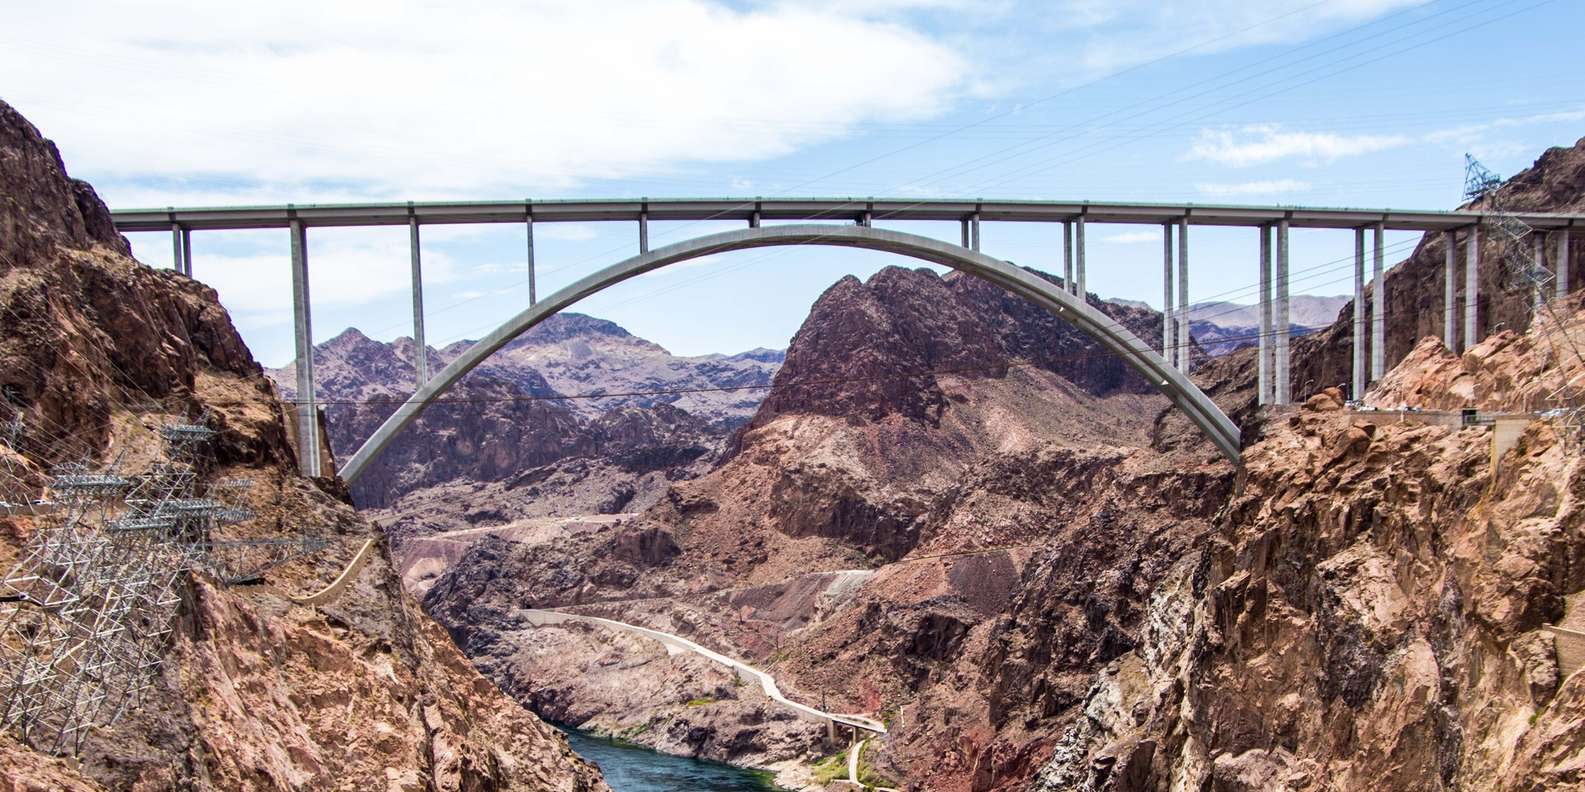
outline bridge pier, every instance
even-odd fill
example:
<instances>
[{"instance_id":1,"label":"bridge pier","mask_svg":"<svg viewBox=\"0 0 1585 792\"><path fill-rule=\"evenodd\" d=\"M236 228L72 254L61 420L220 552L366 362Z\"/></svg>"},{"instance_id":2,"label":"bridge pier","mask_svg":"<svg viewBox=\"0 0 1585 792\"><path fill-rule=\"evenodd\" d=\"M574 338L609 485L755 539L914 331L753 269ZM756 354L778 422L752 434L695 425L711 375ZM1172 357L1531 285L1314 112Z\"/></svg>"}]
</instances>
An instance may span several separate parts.
<instances>
[{"instance_id":1,"label":"bridge pier","mask_svg":"<svg viewBox=\"0 0 1585 792\"><path fill-rule=\"evenodd\" d=\"M1557 233L1559 237L1557 248L1555 279L1556 285L1556 295L1560 297L1565 296L1569 289L1569 241L1570 233L1567 228Z\"/></svg>"},{"instance_id":2,"label":"bridge pier","mask_svg":"<svg viewBox=\"0 0 1585 792\"><path fill-rule=\"evenodd\" d=\"M1085 214L1077 215L1075 226L1076 240L1076 256L1075 260L1076 280L1075 295L1083 302L1087 302L1086 273L1086 237L1085 233L1086 221Z\"/></svg>"},{"instance_id":3,"label":"bridge pier","mask_svg":"<svg viewBox=\"0 0 1585 792\"><path fill-rule=\"evenodd\" d=\"M1456 278L1456 233L1450 230L1441 232L1444 246L1444 279L1443 312L1443 338L1446 349L1450 352L1457 352L1456 301L1457 297Z\"/></svg>"},{"instance_id":4,"label":"bridge pier","mask_svg":"<svg viewBox=\"0 0 1585 792\"><path fill-rule=\"evenodd\" d=\"M191 241L191 229L183 226L180 231L181 241L181 273L187 277L191 278L193 274L192 252Z\"/></svg>"},{"instance_id":5,"label":"bridge pier","mask_svg":"<svg viewBox=\"0 0 1585 792\"><path fill-rule=\"evenodd\" d=\"M1271 286L1271 252L1270 227L1262 225L1257 228L1259 234L1258 299L1258 338L1257 369L1258 373L1257 404L1262 405L1270 403L1272 387L1271 378L1271 343L1272 323Z\"/></svg>"},{"instance_id":6,"label":"bridge pier","mask_svg":"<svg viewBox=\"0 0 1585 792\"><path fill-rule=\"evenodd\" d=\"M531 214L525 218L526 245L526 251L528 275L529 297L530 307L537 302L536 285L534 235L534 221Z\"/></svg>"},{"instance_id":7,"label":"bridge pier","mask_svg":"<svg viewBox=\"0 0 1585 792\"><path fill-rule=\"evenodd\" d=\"M411 281L413 316L413 335L415 346L416 387L421 387L429 378L429 370L424 325L423 290L419 223L415 215L409 217L410 237Z\"/></svg>"},{"instance_id":8,"label":"bridge pier","mask_svg":"<svg viewBox=\"0 0 1585 792\"><path fill-rule=\"evenodd\" d=\"M1188 291L1188 220L1186 215L1179 219L1178 246L1178 333L1178 361L1177 368L1186 374L1190 369L1192 341L1189 314Z\"/></svg>"},{"instance_id":9,"label":"bridge pier","mask_svg":"<svg viewBox=\"0 0 1585 792\"><path fill-rule=\"evenodd\" d=\"M640 211L638 222L639 246L639 250L640 254L649 253L647 211Z\"/></svg>"},{"instance_id":10,"label":"bridge pier","mask_svg":"<svg viewBox=\"0 0 1585 792\"><path fill-rule=\"evenodd\" d=\"M1478 313L1478 297L1479 231L1477 225L1471 225L1466 239L1465 262L1464 315L1464 335L1462 352L1479 342Z\"/></svg>"},{"instance_id":11,"label":"bridge pier","mask_svg":"<svg viewBox=\"0 0 1585 792\"><path fill-rule=\"evenodd\" d=\"M1071 221L1066 220L1062 221L1063 232L1063 238L1064 288L1071 294L1077 291L1074 279L1073 241L1073 230Z\"/></svg>"},{"instance_id":12,"label":"bridge pier","mask_svg":"<svg viewBox=\"0 0 1585 792\"><path fill-rule=\"evenodd\" d=\"M186 275L186 264L187 260L186 249L189 239L184 228L177 225L172 225L173 262L173 268L177 273Z\"/></svg>"},{"instance_id":13,"label":"bridge pier","mask_svg":"<svg viewBox=\"0 0 1585 792\"><path fill-rule=\"evenodd\" d=\"M1276 317L1274 337L1275 358L1276 404L1285 405L1292 402L1290 354L1290 340L1291 328L1289 304L1289 220L1284 218L1278 221L1276 245L1276 294L1275 305Z\"/></svg>"},{"instance_id":14,"label":"bridge pier","mask_svg":"<svg viewBox=\"0 0 1585 792\"><path fill-rule=\"evenodd\" d=\"M1162 336L1162 356L1169 366L1173 365L1175 348L1174 337L1175 326L1173 304L1173 225L1169 222L1163 224L1163 298L1162 317L1163 321Z\"/></svg>"},{"instance_id":15,"label":"bridge pier","mask_svg":"<svg viewBox=\"0 0 1585 792\"><path fill-rule=\"evenodd\" d=\"M1364 275L1365 265L1365 229L1361 227L1354 230L1355 238L1354 269L1353 281L1354 287L1354 296L1352 330L1352 344L1351 399L1361 399L1368 383L1366 375L1366 332Z\"/></svg>"},{"instance_id":16,"label":"bridge pier","mask_svg":"<svg viewBox=\"0 0 1585 792\"><path fill-rule=\"evenodd\" d=\"M1537 233L1532 233L1533 241L1534 268L1538 273L1546 271L1545 254L1545 240L1544 235ZM1544 297L1543 292L1543 284L1538 281L1533 281L1533 308L1537 313L1541 310Z\"/></svg>"},{"instance_id":17,"label":"bridge pier","mask_svg":"<svg viewBox=\"0 0 1585 792\"><path fill-rule=\"evenodd\" d=\"M980 225L980 214L977 212L970 217L970 229L971 249L976 252L980 251L981 230Z\"/></svg>"},{"instance_id":18,"label":"bridge pier","mask_svg":"<svg viewBox=\"0 0 1585 792\"><path fill-rule=\"evenodd\" d=\"M1371 339L1371 381L1379 380L1385 373L1386 367L1385 344L1385 307L1386 297L1384 279L1384 225L1378 221L1373 227L1373 293L1371 317L1372 326Z\"/></svg>"},{"instance_id":19,"label":"bridge pier","mask_svg":"<svg viewBox=\"0 0 1585 792\"><path fill-rule=\"evenodd\" d=\"M300 470L307 476L316 477L321 476L319 439L313 367L313 347L311 337L310 295L307 262L306 230L301 220L292 219L289 225L293 292L294 324L296 350L298 449Z\"/></svg>"},{"instance_id":20,"label":"bridge pier","mask_svg":"<svg viewBox=\"0 0 1585 792\"><path fill-rule=\"evenodd\" d=\"M970 248L971 241L970 236L970 221L968 217L960 218L961 243L961 247L966 248Z\"/></svg>"}]
</instances>

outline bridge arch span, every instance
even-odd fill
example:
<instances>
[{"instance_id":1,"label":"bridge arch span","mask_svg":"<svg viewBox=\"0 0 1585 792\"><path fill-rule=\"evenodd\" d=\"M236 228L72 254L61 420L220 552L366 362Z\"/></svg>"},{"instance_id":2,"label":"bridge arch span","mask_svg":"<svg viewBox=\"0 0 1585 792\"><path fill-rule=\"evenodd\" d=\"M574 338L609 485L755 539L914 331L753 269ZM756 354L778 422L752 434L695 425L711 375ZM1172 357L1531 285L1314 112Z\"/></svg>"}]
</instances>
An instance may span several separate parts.
<instances>
[{"instance_id":1,"label":"bridge arch span","mask_svg":"<svg viewBox=\"0 0 1585 792\"><path fill-rule=\"evenodd\" d=\"M475 344L418 389L370 436L339 472L350 483L356 481L370 464L425 408L496 351L547 318L604 289L655 269L718 253L766 247L816 245L860 248L893 253L968 272L1032 301L1074 325L1120 357L1181 409L1227 458L1236 463L1240 460L1241 431L1200 389L1123 326L1049 281L982 253L920 235L873 227L801 224L740 229L686 240L629 258L584 277L517 314Z\"/></svg>"}]
</instances>

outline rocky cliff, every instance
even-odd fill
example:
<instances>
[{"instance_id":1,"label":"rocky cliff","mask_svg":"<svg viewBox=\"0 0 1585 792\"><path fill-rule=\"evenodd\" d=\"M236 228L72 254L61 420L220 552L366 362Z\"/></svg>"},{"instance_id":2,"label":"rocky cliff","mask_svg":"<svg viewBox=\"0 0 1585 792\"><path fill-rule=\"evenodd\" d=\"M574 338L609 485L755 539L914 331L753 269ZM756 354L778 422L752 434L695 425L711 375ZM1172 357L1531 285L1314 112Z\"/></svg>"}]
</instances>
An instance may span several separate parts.
<instances>
[{"instance_id":1,"label":"rocky cliff","mask_svg":"<svg viewBox=\"0 0 1585 792\"><path fill-rule=\"evenodd\" d=\"M471 669L441 631L405 597L387 560L380 554L338 599L318 607L293 606L285 594L313 591L335 575L372 528L335 493L334 481L311 482L299 476L276 393L241 341L211 290L192 280L137 264L88 185L69 179L54 147L10 107L0 102L0 309L6 331L0 335L0 419L19 428L3 459L8 501L34 496L48 469L57 462L115 455L131 466L157 442L151 428L160 416L206 416L218 432L214 476L252 478L249 506L259 515L246 529L267 533L311 528L330 539L330 548L269 573L268 586L224 587L200 573L182 585L177 629L146 699L110 726L91 731L76 762L49 759L9 739L0 740L5 787L17 789L204 789L603 790L606 786L554 731L521 709ZM36 527L31 517L0 517L0 560L7 566Z\"/></svg>"},{"instance_id":2,"label":"rocky cliff","mask_svg":"<svg viewBox=\"0 0 1585 792\"><path fill-rule=\"evenodd\" d=\"M1493 463L1490 428L1433 426L1417 418L1348 413L1336 391L1315 396L1299 412L1272 417L1260 441L1247 449L1246 473L1202 549L1179 560L1150 597L1136 648L1104 664L1033 789L1106 789L1579 789L1579 730L1585 716L1580 678L1560 673L1552 637L1539 628L1574 616L1568 604L1585 584L1574 562L1581 550L1579 459L1547 421L1534 421L1515 447ZM1392 377L1397 394L1467 404L1446 353L1427 345L1406 359ZM1485 377L1543 370L1556 377L1531 340L1505 333L1468 352ZM1520 405L1499 391L1479 399L1480 407L1503 409Z\"/></svg>"}]
</instances>

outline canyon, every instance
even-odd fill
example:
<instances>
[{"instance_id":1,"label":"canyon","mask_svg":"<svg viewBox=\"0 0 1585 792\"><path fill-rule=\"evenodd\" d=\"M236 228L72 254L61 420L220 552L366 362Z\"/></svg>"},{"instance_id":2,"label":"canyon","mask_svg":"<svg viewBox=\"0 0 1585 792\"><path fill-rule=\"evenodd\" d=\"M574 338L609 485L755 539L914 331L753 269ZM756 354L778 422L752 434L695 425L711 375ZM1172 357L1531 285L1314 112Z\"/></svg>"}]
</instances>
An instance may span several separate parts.
<instances>
[{"instance_id":1,"label":"canyon","mask_svg":"<svg viewBox=\"0 0 1585 792\"><path fill-rule=\"evenodd\" d=\"M1315 330L1293 341L1300 405L1257 405L1254 350L1236 340L1248 312L1203 304L1191 353L1195 379L1242 427L1245 460L1230 464L1169 403L1090 336L974 276L894 266L837 281L822 294L786 350L680 358L599 318L565 313L520 339L426 414L355 487L300 475L284 405L295 372L258 366L208 286L136 263L90 186L70 179L50 142L0 103L0 302L9 330L0 340L1 418L31 428L3 451L13 486L40 488L53 468L77 458L144 458L160 417L203 415L217 429L215 477L255 479L249 502L262 530L312 523L330 543L244 587L197 574L183 586L177 629L146 704L89 736L75 760L51 758L9 737L0 740L6 783L17 789L607 789L547 720L670 752L772 770L787 788L842 789L849 736L779 705L719 662L586 621L547 624L532 612L555 610L670 632L766 671L793 701L884 723L857 763L868 785L913 790L1581 789L1585 684L1561 665L1549 626L1584 627L1578 426L1541 414L1585 367L1572 341L1585 332L1585 307L1573 293L1538 315L1500 267L1482 272L1481 323L1497 330L1455 355L1439 341L1442 252L1430 237L1366 296L1408 320L1388 324L1389 371L1355 405L1326 383L1347 380L1353 303L1320 297L1306 304ZM377 342L350 328L318 347L327 464L348 452L403 400L416 374L412 341ZM1585 207L1585 142L1550 150L1499 189L1505 204L1538 211ZM1160 345L1161 316L1144 305L1085 297L1149 345ZM378 551L337 600L305 607L292 594L319 590L368 539ZM1529 416L1513 444L1499 446L1491 425L1436 419L1464 409ZM0 517L0 561L11 562L38 525L18 515ZM468 346L425 350L441 366Z\"/></svg>"},{"instance_id":2,"label":"canyon","mask_svg":"<svg viewBox=\"0 0 1585 792\"><path fill-rule=\"evenodd\" d=\"M1395 789L1554 788L1576 782L1569 764L1579 712L1542 627L1567 620L1578 534L1571 456L1556 425L1538 420L1494 470L1489 430L1376 419L1312 383L1345 380L1352 302L1330 302L1333 320L1295 341L1296 378L1312 384L1301 407L1276 410L1255 405L1253 349L1195 353L1197 381L1244 427L1249 455L1241 471L1220 460L1179 415L1067 326L971 277L896 267L833 285L811 310L763 402L710 469L671 482L662 496L598 524L560 530L479 525L449 544L421 581L425 606L485 673L542 715L661 749L776 769L787 786L820 788L816 768L844 745L777 711L718 667L630 637L584 626L535 626L524 610L555 607L683 635L770 672L789 696L814 706L884 718L889 732L865 751L874 778L901 789L1359 789L1385 777ZM1363 398L1368 406L1534 411L1575 370L1502 277L1483 284L1482 321L1505 328L1459 356L1423 337L1439 312L1441 252L1430 239L1385 278L1386 300L1419 305L1417 322L1389 323L1389 375ZM1551 150L1502 188L1509 205L1540 210L1577 206L1585 145ZM1096 302L1148 342L1159 337L1160 316L1139 305Z\"/></svg>"}]
</instances>

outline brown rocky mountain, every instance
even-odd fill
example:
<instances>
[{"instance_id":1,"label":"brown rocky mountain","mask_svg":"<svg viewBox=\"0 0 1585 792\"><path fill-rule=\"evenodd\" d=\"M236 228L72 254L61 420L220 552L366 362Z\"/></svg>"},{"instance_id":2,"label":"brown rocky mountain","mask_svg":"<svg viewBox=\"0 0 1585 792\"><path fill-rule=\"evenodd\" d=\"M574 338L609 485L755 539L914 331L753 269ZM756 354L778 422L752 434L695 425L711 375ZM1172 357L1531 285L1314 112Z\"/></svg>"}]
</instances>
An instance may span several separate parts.
<instances>
[{"instance_id":1,"label":"brown rocky mountain","mask_svg":"<svg viewBox=\"0 0 1585 792\"><path fill-rule=\"evenodd\" d=\"M380 552L338 599L316 607L295 605L284 594L314 591L329 582L373 528L339 495L334 480L310 481L299 475L276 393L245 347L211 288L186 278L137 264L89 185L68 178L55 147L13 109L0 102L0 372L0 420L21 419L21 432L0 451L4 500L34 498L52 465L116 453L126 466L150 457L159 417L207 414L218 433L214 477L253 479L249 505L259 516L241 529L267 532L310 524L330 538L330 548L270 572L268 586L227 587L200 573L182 582L176 631L145 700L111 725L90 730L75 761L50 758L10 738L0 738L0 788L23 790L308 790L312 789L605 790L597 771L574 755L560 735L505 697L466 663L442 632L402 593L386 554ZM9 569L20 547L37 528L32 516L0 516L0 561Z\"/></svg>"},{"instance_id":2,"label":"brown rocky mountain","mask_svg":"<svg viewBox=\"0 0 1585 792\"><path fill-rule=\"evenodd\" d=\"M1225 491L1232 471L1208 447L1167 457L1151 450L1151 419L1167 403L1092 340L1037 308L969 276L888 267L866 282L845 278L823 294L795 338L773 389L726 463L696 480L676 483L651 509L602 528L483 539L457 552L425 603L485 673L545 715L620 733L665 749L778 767L822 751L811 735L751 694L721 690L708 675L681 660L650 657L608 636L526 627L515 608L615 600L600 612L703 638L733 653L767 662L784 686L856 710L888 708L949 684L949 672L969 647L983 646L1019 590L1018 580L1046 545L1075 548L1060 583L1078 597L1095 592L1094 579L1072 574L1075 569L1111 570L1137 601L1165 563L1142 570L1140 556L1149 551L1185 552L1192 536L1209 530L1207 506L1192 493ZM1041 694L1078 700L1093 663L1125 649L1139 609L1136 603L1071 632L1082 641L1063 655L1062 684L1040 683ZM1127 306L1101 305L1149 343L1159 343L1159 315ZM921 761L952 739L930 727L893 749ZM585 666L612 654L629 658L618 666L671 679L661 688ZM1175 464L1196 472L1174 477Z\"/></svg>"},{"instance_id":3,"label":"brown rocky mountain","mask_svg":"<svg viewBox=\"0 0 1585 792\"><path fill-rule=\"evenodd\" d=\"M522 608L559 607L664 629L756 663L797 700L885 719L890 732L865 752L879 776L906 790L1409 790L1578 788L1585 681L1562 672L1545 623L1581 624L1574 602L1585 585L1571 563L1585 545L1577 504L1578 455L1547 420L1533 421L1516 447L1493 464L1491 430L1345 410L1337 392L1318 395L1301 408L1255 409L1253 353L1244 350L1207 361L1196 376L1245 429L1246 461L1235 470L1159 399L1088 354L1088 340L1036 322L1039 313L970 278L894 269L829 289L795 339L772 391L721 467L673 485L647 511L597 524L525 525L457 538L424 603L486 674L542 713L670 750L776 767L789 784L810 781L797 770L834 749L780 717L764 699L642 642L585 626L531 627ZM1483 322L1508 328L1458 357L1420 336L1440 333L1440 254L1430 244L1386 279L1387 297L1408 306L1389 317L1389 354L1400 363L1369 398L1430 408L1536 409L1554 386L1585 369L1542 334L1518 334L1529 318L1518 298L1483 287ZM1578 207L1585 189L1579 148L1550 151L1503 189L1524 208ZM1345 323L1296 342L1296 384L1313 390L1349 365ZM1585 334L1585 313L1568 306L1570 334ZM1147 339L1160 320L1141 309L1137 327Z\"/></svg>"},{"instance_id":4,"label":"brown rocky mountain","mask_svg":"<svg viewBox=\"0 0 1585 792\"><path fill-rule=\"evenodd\" d=\"M757 350L737 355L675 356L607 321L577 314L556 315L505 347L433 406L381 456L352 490L356 501L364 507L389 508L407 494L439 487L420 501L447 500L459 486L506 481L537 468L575 459L619 460L610 483L667 469L679 476L697 458L714 454L727 433L751 416L782 357L777 351ZM340 459L350 455L413 389L415 346L409 338L379 343L352 328L315 347L319 399L324 401L332 448ZM430 352L432 368L447 364L473 343L461 342ZM295 394L295 363L269 373L288 397ZM636 490L643 482L628 481L625 485Z\"/></svg>"}]
</instances>

